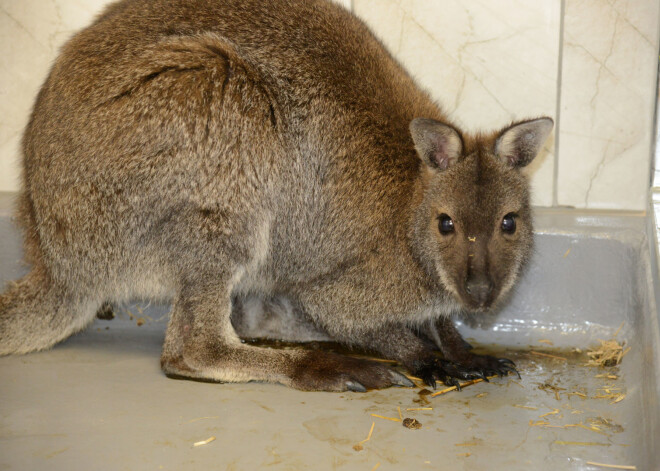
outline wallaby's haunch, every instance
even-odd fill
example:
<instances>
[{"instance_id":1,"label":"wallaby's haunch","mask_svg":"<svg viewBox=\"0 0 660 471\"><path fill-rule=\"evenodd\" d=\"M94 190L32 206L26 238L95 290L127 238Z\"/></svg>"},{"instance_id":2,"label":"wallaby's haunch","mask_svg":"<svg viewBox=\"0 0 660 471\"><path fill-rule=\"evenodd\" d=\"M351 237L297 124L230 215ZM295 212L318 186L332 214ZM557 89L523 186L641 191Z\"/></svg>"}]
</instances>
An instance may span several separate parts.
<instances>
[{"instance_id":1,"label":"wallaby's haunch","mask_svg":"<svg viewBox=\"0 0 660 471\"><path fill-rule=\"evenodd\" d=\"M24 353L48 348L89 324L102 304L137 298L167 299L174 302L160 362L166 375L216 381L274 381L304 390L354 391L412 383L383 364L319 351L267 349L241 343L231 323L232 304L250 296L285 296L337 342L368 349L400 362L431 385L515 370L511 361L472 354L450 319L462 311L487 311L510 290L532 249L532 227L527 179L518 171L538 154L554 123L548 118L519 122L492 134L470 136L456 128L359 20L340 7L322 0L125 0L111 5L91 26L74 36L63 48L39 94L23 142L23 186L17 209L31 271L0 295L0 354Z\"/></svg>"}]
</instances>

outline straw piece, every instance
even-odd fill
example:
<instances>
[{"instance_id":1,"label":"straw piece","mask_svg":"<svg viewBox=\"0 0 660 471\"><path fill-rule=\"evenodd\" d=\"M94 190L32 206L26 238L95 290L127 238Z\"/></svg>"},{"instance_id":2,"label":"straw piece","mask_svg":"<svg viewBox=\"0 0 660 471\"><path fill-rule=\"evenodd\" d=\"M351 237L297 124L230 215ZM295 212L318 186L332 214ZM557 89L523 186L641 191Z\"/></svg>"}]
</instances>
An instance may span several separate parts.
<instances>
[{"instance_id":1,"label":"straw piece","mask_svg":"<svg viewBox=\"0 0 660 471\"><path fill-rule=\"evenodd\" d=\"M613 335L613 338L617 338L615 337L619 334L625 323L625 321L624 320L618 328Z\"/></svg>"},{"instance_id":2,"label":"straw piece","mask_svg":"<svg viewBox=\"0 0 660 471\"><path fill-rule=\"evenodd\" d=\"M605 378L614 380L618 379L618 377L617 375L609 374L599 374L594 376L596 377L594 378Z\"/></svg>"},{"instance_id":3,"label":"straw piece","mask_svg":"<svg viewBox=\"0 0 660 471\"><path fill-rule=\"evenodd\" d=\"M529 426L543 426L550 425L550 423L546 421L538 421L534 422L534 421L530 419L529 424Z\"/></svg>"},{"instance_id":4,"label":"straw piece","mask_svg":"<svg viewBox=\"0 0 660 471\"><path fill-rule=\"evenodd\" d=\"M585 462L587 464L595 466L603 467L615 469L632 470L637 470L636 466L632 465L617 465L607 464L589 461Z\"/></svg>"},{"instance_id":5,"label":"straw piece","mask_svg":"<svg viewBox=\"0 0 660 471\"><path fill-rule=\"evenodd\" d=\"M579 392L570 392L572 393L567 393L567 396L575 395L584 398L588 397L587 396L586 394Z\"/></svg>"},{"instance_id":6,"label":"straw piece","mask_svg":"<svg viewBox=\"0 0 660 471\"><path fill-rule=\"evenodd\" d=\"M206 417L201 417L189 420L187 423L190 423L195 422L200 420L209 419L217 419L221 417L217 416L204 416Z\"/></svg>"},{"instance_id":7,"label":"straw piece","mask_svg":"<svg viewBox=\"0 0 660 471\"><path fill-rule=\"evenodd\" d=\"M562 426L565 428L573 427L577 427L592 431L593 431L600 434L607 435L606 433L594 426L589 427L581 423L577 424L569 424Z\"/></svg>"},{"instance_id":8,"label":"straw piece","mask_svg":"<svg viewBox=\"0 0 660 471\"><path fill-rule=\"evenodd\" d=\"M610 446L610 444L608 443L588 442L584 442L564 441L556 440L552 443L560 445L567 445L588 446Z\"/></svg>"},{"instance_id":9,"label":"straw piece","mask_svg":"<svg viewBox=\"0 0 660 471\"><path fill-rule=\"evenodd\" d=\"M554 415L559 413L559 409L555 409L552 411L541 415L538 417L542 418L546 417L550 415Z\"/></svg>"},{"instance_id":10,"label":"straw piece","mask_svg":"<svg viewBox=\"0 0 660 471\"><path fill-rule=\"evenodd\" d=\"M202 441L195 442L192 447L196 447L205 445L217 439L215 436L212 436L207 439Z\"/></svg>"},{"instance_id":11,"label":"straw piece","mask_svg":"<svg viewBox=\"0 0 660 471\"><path fill-rule=\"evenodd\" d=\"M368 434L367 438L359 442L355 445L353 447L355 451L361 451L363 448L363 443L365 443L370 440L371 437L375 426L375 422L372 422L372 425Z\"/></svg>"},{"instance_id":12,"label":"straw piece","mask_svg":"<svg viewBox=\"0 0 660 471\"><path fill-rule=\"evenodd\" d=\"M519 386L520 388L525 389L525 387L518 381L510 379L509 382L512 383L513 383Z\"/></svg>"},{"instance_id":13,"label":"straw piece","mask_svg":"<svg viewBox=\"0 0 660 471\"><path fill-rule=\"evenodd\" d=\"M458 389L457 388L456 386L452 386L436 392L435 392L430 395L431 397L435 397ZM479 378L477 379L471 380L464 383L460 384L461 389L462 388L475 384L485 381L483 379ZM494 375L488 377L489 380L494 378L498 376L499 375Z\"/></svg>"},{"instance_id":14,"label":"straw piece","mask_svg":"<svg viewBox=\"0 0 660 471\"><path fill-rule=\"evenodd\" d=\"M397 422L401 422L401 419L398 418L388 417L372 413L371 416L383 419Z\"/></svg>"},{"instance_id":15,"label":"straw piece","mask_svg":"<svg viewBox=\"0 0 660 471\"><path fill-rule=\"evenodd\" d=\"M614 404L619 402L625 398L626 396L626 394L621 394L618 398L611 402L610 404Z\"/></svg>"},{"instance_id":16,"label":"straw piece","mask_svg":"<svg viewBox=\"0 0 660 471\"><path fill-rule=\"evenodd\" d=\"M513 407L521 408L531 410L538 410L538 407L530 406L521 405L517 404L513 404Z\"/></svg>"},{"instance_id":17,"label":"straw piece","mask_svg":"<svg viewBox=\"0 0 660 471\"><path fill-rule=\"evenodd\" d=\"M558 355L553 355L541 352L534 351L530 351L530 354L538 356L546 357L554 359L556 359L564 361L568 361L565 357L557 356Z\"/></svg>"}]
</instances>

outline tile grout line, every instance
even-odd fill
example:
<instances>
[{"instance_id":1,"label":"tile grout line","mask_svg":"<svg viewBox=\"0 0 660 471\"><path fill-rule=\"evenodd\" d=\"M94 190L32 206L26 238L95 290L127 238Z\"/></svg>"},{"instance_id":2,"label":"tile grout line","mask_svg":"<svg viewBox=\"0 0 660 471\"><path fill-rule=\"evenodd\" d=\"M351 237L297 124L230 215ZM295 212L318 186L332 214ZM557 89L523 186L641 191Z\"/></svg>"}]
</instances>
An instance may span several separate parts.
<instances>
[{"instance_id":1,"label":"tile grout line","mask_svg":"<svg viewBox=\"0 0 660 471\"><path fill-rule=\"evenodd\" d=\"M558 196L559 151L560 139L560 125L561 103L562 74L563 72L563 55L564 33L564 26L565 6L566 0L561 0L560 11L559 34L558 56L557 69L557 94L556 99L555 122L554 157L553 177L552 200L553 207L559 207Z\"/></svg>"},{"instance_id":2,"label":"tile grout line","mask_svg":"<svg viewBox=\"0 0 660 471\"><path fill-rule=\"evenodd\" d=\"M650 153L650 190L651 194L658 191L658 187L660 187L660 178L657 173L660 169L660 115L660 59L656 70L655 93L655 105L652 123L652 139ZM657 39L656 50L656 56L660 58L660 33ZM660 17L659 15L658 26L658 31L660 32Z\"/></svg>"}]
</instances>

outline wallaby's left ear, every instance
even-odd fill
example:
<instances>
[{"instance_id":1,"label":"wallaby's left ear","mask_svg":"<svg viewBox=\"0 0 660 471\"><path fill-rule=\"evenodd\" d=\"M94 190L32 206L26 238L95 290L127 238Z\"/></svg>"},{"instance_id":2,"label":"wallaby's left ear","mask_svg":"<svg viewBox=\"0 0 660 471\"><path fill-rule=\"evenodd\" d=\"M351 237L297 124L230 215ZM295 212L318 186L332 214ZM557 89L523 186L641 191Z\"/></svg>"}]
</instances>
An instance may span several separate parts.
<instances>
[{"instance_id":1,"label":"wallaby's left ear","mask_svg":"<svg viewBox=\"0 0 660 471\"><path fill-rule=\"evenodd\" d=\"M496 141L494 150L496 155L501 159L513 167L523 167L527 165L537 156L550 133L553 127L554 123L552 119L546 117L533 120L520 122L510 126L502 131Z\"/></svg>"}]
</instances>

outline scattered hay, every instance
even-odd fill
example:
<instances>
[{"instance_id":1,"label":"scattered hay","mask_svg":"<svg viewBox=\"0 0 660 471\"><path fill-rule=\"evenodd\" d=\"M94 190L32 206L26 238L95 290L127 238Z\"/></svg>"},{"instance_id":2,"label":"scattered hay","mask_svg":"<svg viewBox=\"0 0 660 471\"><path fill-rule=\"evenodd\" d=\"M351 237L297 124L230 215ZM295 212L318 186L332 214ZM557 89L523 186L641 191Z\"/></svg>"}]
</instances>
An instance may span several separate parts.
<instances>
[{"instance_id":1,"label":"scattered hay","mask_svg":"<svg viewBox=\"0 0 660 471\"><path fill-rule=\"evenodd\" d=\"M610 340L605 340L599 339L600 346L589 350L587 354L590 358L586 365L588 366L605 367L611 367L619 365L621 363L623 356L629 352L631 347L625 348L625 342L620 343L616 338L616 337L624 325L623 322Z\"/></svg>"},{"instance_id":2,"label":"scattered hay","mask_svg":"<svg viewBox=\"0 0 660 471\"><path fill-rule=\"evenodd\" d=\"M588 366L605 367L610 367L619 365L624 355L630 351L631 347L629 347L624 350L625 343L619 343L616 339L608 340L603 340L599 339L600 347L588 351L587 354L590 358L586 365Z\"/></svg>"}]
</instances>

